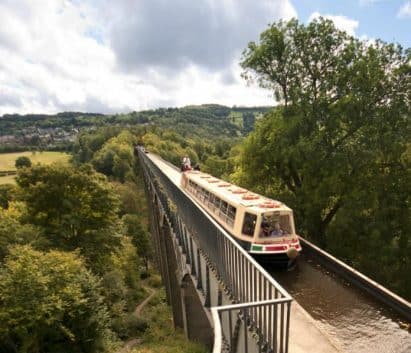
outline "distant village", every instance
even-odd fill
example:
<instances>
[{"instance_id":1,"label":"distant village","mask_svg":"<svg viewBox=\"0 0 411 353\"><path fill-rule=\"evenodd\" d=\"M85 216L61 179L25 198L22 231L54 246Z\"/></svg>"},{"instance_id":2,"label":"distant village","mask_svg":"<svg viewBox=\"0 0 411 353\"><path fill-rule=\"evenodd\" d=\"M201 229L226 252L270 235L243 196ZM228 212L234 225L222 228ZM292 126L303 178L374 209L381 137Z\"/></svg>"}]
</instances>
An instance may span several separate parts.
<instances>
[{"instance_id":1,"label":"distant village","mask_svg":"<svg viewBox=\"0 0 411 353\"><path fill-rule=\"evenodd\" d=\"M20 146L37 146L41 147L48 146L60 146L70 144L74 141L79 131L79 128L64 128L58 127L48 128L29 127L21 129L17 134L0 135L0 144L3 147L19 145Z\"/></svg>"}]
</instances>

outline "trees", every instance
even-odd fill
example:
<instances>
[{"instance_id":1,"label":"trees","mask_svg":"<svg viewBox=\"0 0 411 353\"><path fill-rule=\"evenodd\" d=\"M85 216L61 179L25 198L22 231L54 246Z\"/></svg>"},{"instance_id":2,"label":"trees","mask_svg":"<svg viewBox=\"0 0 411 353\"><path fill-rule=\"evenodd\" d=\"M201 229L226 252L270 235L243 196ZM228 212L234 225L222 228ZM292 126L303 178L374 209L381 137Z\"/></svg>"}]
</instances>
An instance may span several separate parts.
<instances>
[{"instance_id":1,"label":"trees","mask_svg":"<svg viewBox=\"0 0 411 353\"><path fill-rule=\"evenodd\" d=\"M73 145L73 160L77 163L86 163L90 161L95 153L110 139L118 135L120 131L120 127L110 126L105 126L100 128L96 131L89 132L80 132L76 140Z\"/></svg>"},{"instance_id":2,"label":"trees","mask_svg":"<svg viewBox=\"0 0 411 353\"><path fill-rule=\"evenodd\" d=\"M15 185L9 184L3 184L1 185L0 186L0 207L6 209L4 208L8 208L9 203L13 200L16 188Z\"/></svg>"},{"instance_id":3,"label":"trees","mask_svg":"<svg viewBox=\"0 0 411 353\"><path fill-rule=\"evenodd\" d=\"M253 130L255 122L255 117L253 113L249 112L244 112L243 115L243 127L242 132L243 130L244 135L246 135Z\"/></svg>"},{"instance_id":4,"label":"trees","mask_svg":"<svg viewBox=\"0 0 411 353\"><path fill-rule=\"evenodd\" d=\"M99 352L104 351L106 341L110 335L110 320L102 299L97 278L88 271L84 266L83 260L73 253L67 253L56 251L45 253L33 250L30 246L16 246L11 251L0 273L0 347L6 350L24 352Z\"/></svg>"},{"instance_id":5,"label":"trees","mask_svg":"<svg viewBox=\"0 0 411 353\"><path fill-rule=\"evenodd\" d=\"M112 138L105 143L102 148L95 153L92 162L96 169L98 171L108 176L112 176L124 183L127 176L131 176L133 169L133 164L134 160L133 147L135 139L128 131L123 131L117 136Z\"/></svg>"},{"instance_id":6,"label":"trees","mask_svg":"<svg viewBox=\"0 0 411 353\"><path fill-rule=\"evenodd\" d=\"M41 228L46 238L50 241L52 245L61 249L71 251L79 247L82 253L90 262L91 266L98 266L104 259L105 254L119 244L119 237L115 228L118 221L117 213L119 202L111 186L103 175L96 173L89 165L84 165L78 168L68 165L55 164L48 166L38 165L31 168L19 170L16 180L21 189L21 199L26 202L27 210L23 220Z\"/></svg>"},{"instance_id":7,"label":"trees","mask_svg":"<svg viewBox=\"0 0 411 353\"><path fill-rule=\"evenodd\" d=\"M41 238L39 229L30 224L21 224L19 220L21 216L23 205L14 203L10 203L9 207L4 210L0 208L0 264L8 253L8 248L14 245L21 244L44 244L44 242Z\"/></svg>"},{"instance_id":8,"label":"trees","mask_svg":"<svg viewBox=\"0 0 411 353\"><path fill-rule=\"evenodd\" d=\"M152 245L150 239L148 232L143 228L141 220L137 215L133 214L125 214L122 219L125 226L127 235L131 237L132 242L136 248L138 253L139 257L143 259L147 272L148 269L148 260L152 257L153 251Z\"/></svg>"},{"instance_id":9,"label":"trees","mask_svg":"<svg viewBox=\"0 0 411 353\"><path fill-rule=\"evenodd\" d=\"M385 282L390 277L371 264L384 253L385 263L393 268L410 268L403 250L410 251L409 228L410 210L409 206L410 184L410 159L406 158L410 135L410 88L411 83L410 54L398 46L377 41L373 43L360 41L336 29L331 21L319 19L304 27L295 20L273 24L261 35L259 44L250 43L244 54L242 64L246 79L257 79L261 86L270 88L282 104L257 124L256 131L250 135L245 144L239 161L240 167L234 177L246 185L288 202L296 211L301 230L322 246L331 248L345 259L373 274L379 273ZM374 243L373 253L362 251Z\"/></svg>"},{"instance_id":10,"label":"trees","mask_svg":"<svg viewBox=\"0 0 411 353\"><path fill-rule=\"evenodd\" d=\"M26 156L21 156L17 158L15 162L15 167L18 168L27 167L31 167L32 164L30 158Z\"/></svg>"}]
</instances>

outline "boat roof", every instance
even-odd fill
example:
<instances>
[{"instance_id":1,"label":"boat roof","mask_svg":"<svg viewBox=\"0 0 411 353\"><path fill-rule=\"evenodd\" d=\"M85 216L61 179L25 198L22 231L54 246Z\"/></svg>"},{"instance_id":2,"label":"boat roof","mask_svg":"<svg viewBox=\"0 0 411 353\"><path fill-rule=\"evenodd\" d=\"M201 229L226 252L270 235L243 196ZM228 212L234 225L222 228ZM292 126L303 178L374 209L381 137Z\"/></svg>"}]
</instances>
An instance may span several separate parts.
<instances>
[{"instance_id":1,"label":"boat roof","mask_svg":"<svg viewBox=\"0 0 411 353\"><path fill-rule=\"evenodd\" d=\"M183 173L191 180L205 189L221 196L226 202L230 202L236 204L240 204L248 208L254 209L252 210L257 213L264 212L275 211L290 212L293 210L280 201L271 199L235 185L214 177L211 175L200 171L190 170Z\"/></svg>"}]
</instances>

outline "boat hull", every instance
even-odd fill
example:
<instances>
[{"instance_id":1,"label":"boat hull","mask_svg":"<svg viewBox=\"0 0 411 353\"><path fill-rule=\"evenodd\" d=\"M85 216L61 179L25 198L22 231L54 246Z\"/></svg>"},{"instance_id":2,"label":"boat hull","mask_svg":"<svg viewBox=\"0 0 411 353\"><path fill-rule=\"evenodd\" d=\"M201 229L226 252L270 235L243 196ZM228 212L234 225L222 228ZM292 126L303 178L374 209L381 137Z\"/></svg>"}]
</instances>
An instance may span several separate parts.
<instances>
[{"instance_id":1,"label":"boat hull","mask_svg":"<svg viewBox=\"0 0 411 353\"><path fill-rule=\"evenodd\" d=\"M297 262L297 257L292 259L285 253L278 254L266 253L251 253L250 251L250 255L254 258L263 266L268 266L274 268L282 269L287 270L294 268Z\"/></svg>"}]
</instances>

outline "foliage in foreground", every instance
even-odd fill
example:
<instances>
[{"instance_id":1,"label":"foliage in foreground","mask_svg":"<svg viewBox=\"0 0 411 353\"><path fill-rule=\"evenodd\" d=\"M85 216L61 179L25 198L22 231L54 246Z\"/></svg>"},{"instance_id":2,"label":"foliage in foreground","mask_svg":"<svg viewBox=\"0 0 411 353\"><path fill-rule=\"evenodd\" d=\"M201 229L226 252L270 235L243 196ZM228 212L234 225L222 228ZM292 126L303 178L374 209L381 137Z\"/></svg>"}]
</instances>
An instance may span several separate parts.
<instances>
[{"instance_id":1,"label":"foliage in foreground","mask_svg":"<svg viewBox=\"0 0 411 353\"><path fill-rule=\"evenodd\" d=\"M91 264L98 266L107 253L119 245L119 236L116 236L116 230L117 212L119 203L111 187L104 176L95 172L91 167L86 165L78 168L68 165L55 164L50 166L37 165L30 168L24 168L20 170L16 179L20 189L20 199L25 202L27 210L24 218L25 222L41 227L45 238L49 241L51 246L64 250L71 251L78 247Z\"/></svg>"},{"instance_id":2,"label":"foliage in foreground","mask_svg":"<svg viewBox=\"0 0 411 353\"><path fill-rule=\"evenodd\" d=\"M149 321L134 317L135 306L147 296L147 291L141 277L150 277L148 262L153 254L145 225L146 209L142 181L133 151L136 137L126 131L109 131L103 129L83 136L73 159L76 165L64 164L18 168L17 186L1 186L0 191L0 350L27 353L66 352L114 352L126 341L132 338L141 338L149 328L155 328L160 341L167 335L171 338L155 345L155 351L176 352L184 351L185 347L194 347L180 334L174 339L170 310L161 313L168 325L157 327L156 322L159 311ZM106 176L95 171L92 165L104 172Z\"/></svg>"},{"instance_id":3,"label":"foliage in foreground","mask_svg":"<svg viewBox=\"0 0 411 353\"><path fill-rule=\"evenodd\" d=\"M10 252L0 272L0 340L4 349L12 351L40 353L53 352L94 352L104 350L111 335L109 324L109 315L104 303L98 278L85 268L83 261L77 254L57 251L41 252L34 250L29 246L15 246Z\"/></svg>"}]
</instances>

